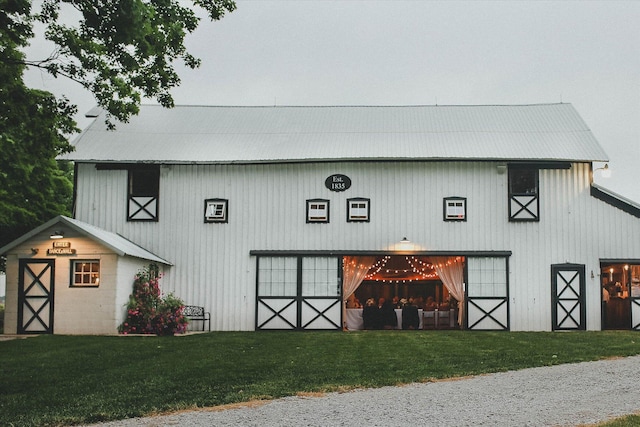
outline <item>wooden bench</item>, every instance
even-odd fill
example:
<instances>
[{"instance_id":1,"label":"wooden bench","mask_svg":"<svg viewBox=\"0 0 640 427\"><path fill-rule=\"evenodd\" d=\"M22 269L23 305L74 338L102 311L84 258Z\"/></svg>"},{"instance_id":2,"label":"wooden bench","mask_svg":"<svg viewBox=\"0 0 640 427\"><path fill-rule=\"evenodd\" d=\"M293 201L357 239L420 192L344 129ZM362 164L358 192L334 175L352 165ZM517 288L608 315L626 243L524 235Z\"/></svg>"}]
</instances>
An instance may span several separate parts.
<instances>
[{"instance_id":1,"label":"wooden bench","mask_svg":"<svg viewBox=\"0 0 640 427\"><path fill-rule=\"evenodd\" d=\"M186 305L183 310L183 315L189 319L190 323L193 321L202 321L202 331L206 330L205 329L205 322L209 323L208 324L208 331L210 331L210 313L205 311L205 308L200 306Z\"/></svg>"}]
</instances>

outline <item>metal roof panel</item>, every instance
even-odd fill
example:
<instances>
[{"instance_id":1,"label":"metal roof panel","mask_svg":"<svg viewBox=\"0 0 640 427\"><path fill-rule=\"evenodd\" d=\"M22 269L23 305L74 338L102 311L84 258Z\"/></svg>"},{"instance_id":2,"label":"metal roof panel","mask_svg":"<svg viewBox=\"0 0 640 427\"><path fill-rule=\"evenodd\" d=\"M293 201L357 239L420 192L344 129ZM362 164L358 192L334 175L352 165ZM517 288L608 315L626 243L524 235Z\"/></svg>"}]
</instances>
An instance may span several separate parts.
<instances>
[{"instance_id":1,"label":"metal roof panel","mask_svg":"<svg viewBox=\"0 0 640 427\"><path fill-rule=\"evenodd\" d=\"M127 123L117 123L117 131L106 130L103 113L74 141L76 151L64 157L72 160L90 162L229 163L278 162L401 159L419 160L462 159L593 161L607 161L607 156L587 126L570 104L541 104L513 106L348 106L322 107L225 107L183 106L167 109L157 106L142 106L140 114Z\"/></svg>"}]
</instances>

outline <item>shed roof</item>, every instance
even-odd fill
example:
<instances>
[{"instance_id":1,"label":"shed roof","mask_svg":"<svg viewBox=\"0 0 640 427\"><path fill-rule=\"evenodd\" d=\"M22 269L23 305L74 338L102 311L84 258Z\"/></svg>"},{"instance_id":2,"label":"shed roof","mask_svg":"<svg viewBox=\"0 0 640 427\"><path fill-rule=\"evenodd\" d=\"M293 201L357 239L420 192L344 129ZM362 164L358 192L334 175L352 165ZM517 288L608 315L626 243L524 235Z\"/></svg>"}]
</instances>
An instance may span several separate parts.
<instances>
[{"instance_id":1,"label":"shed roof","mask_svg":"<svg viewBox=\"0 0 640 427\"><path fill-rule=\"evenodd\" d=\"M151 105L142 105L139 115L132 117L130 123L118 123L116 132L107 130L103 111L74 142L76 150L65 157L80 162L228 163L237 163L382 160L505 160L536 161L607 161L607 156L588 127L571 104L556 104L476 106L333 106L319 107L297 106L251 107L207 106L178 106L172 109Z\"/></svg>"},{"instance_id":2,"label":"shed roof","mask_svg":"<svg viewBox=\"0 0 640 427\"><path fill-rule=\"evenodd\" d=\"M130 256L160 263L167 265L172 265L171 263L150 252L118 234L113 233L84 222L61 215L52 219L27 233L10 243L0 248L0 254L3 254L18 245L28 240L34 236L52 227L61 224L67 226L105 246L120 256Z\"/></svg>"}]
</instances>

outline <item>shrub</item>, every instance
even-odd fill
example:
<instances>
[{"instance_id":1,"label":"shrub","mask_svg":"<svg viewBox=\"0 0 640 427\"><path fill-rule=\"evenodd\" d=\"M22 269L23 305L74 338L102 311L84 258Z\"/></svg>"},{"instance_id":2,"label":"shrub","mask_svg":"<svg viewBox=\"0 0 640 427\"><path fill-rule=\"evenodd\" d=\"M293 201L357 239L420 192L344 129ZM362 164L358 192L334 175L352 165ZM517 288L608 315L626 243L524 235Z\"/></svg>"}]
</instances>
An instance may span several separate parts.
<instances>
[{"instance_id":1,"label":"shrub","mask_svg":"<svg viewBox=\"0 0 640 427\"><path fill-rule=\"evenodd\" d=\"M177 333L185 333L188 321L183 314L184 302L170 293L160 303L156 318L154 319L155 327L155 333L159 335L173 335Z\"/></svg>"},{"instance_id":2,"label":"shrub","mask_svg":"<svg viewBox=\"0 0 640 427\"><path fill-rule=\"evenodd\" d=\"M138 272L134 279L133 292L130 296L127 306L127 314L125 320L118 328L120 334L143 334L172 335L185 332L188 321L183 314L184 302L170 293L163 297L159 284L161 276L156 265L152 264Z\"/></svg>"}]
</instances>

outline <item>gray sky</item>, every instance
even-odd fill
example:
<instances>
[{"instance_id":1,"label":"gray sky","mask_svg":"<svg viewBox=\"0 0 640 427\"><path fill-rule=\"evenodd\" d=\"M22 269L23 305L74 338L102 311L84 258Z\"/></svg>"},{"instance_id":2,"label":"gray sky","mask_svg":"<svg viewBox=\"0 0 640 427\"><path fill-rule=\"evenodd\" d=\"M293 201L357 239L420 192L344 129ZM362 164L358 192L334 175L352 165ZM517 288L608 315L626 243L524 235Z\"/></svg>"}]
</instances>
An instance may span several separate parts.
<instances>
[{"instance_id":1,"label":"gray sky","mask_svg":"<svg viewBox=\"0 0 640 427\"><path fill-rule=\"evenodd\" d=\"M216 23L203 22L195 34L188 38L188 49L204 61L198 70L181 69L182 86L173 92L177 104L222 105L420 105L572 103L609 155L612 177L607 179L596 176L596 181L619 194L640 203L640 187L637 174L640 162L640 1L346 1L297 0L291 1L239 0L237 10ZM66 92L84 113L93 105L91 96L79 92L71 84L58 82L40 73L30 73L29 82L57 93Z\"/></svg>"}]
</instances>

